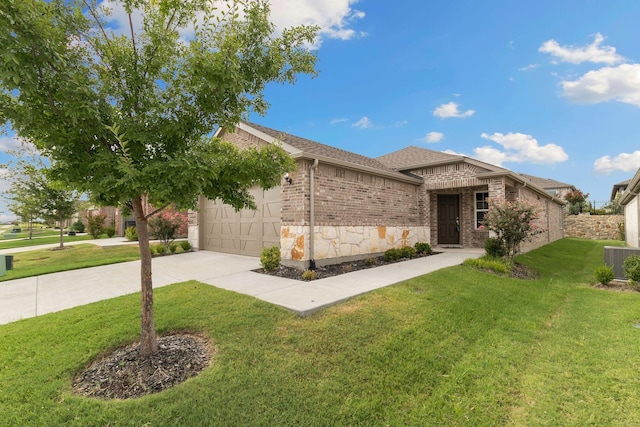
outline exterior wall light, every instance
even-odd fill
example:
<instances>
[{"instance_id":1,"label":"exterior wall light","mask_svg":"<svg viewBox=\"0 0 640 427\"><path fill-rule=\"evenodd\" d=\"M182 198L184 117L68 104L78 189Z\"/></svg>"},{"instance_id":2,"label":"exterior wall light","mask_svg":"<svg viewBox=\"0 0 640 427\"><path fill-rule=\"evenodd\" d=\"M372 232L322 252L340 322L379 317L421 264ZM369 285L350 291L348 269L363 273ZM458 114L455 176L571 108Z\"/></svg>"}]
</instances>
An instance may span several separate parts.
<instances>
[{"instance_id":1,"label":"exterior wall light","mask_svg":"<svg viewBox=\"0 0 640 427\"><path fill-rule=\"evenodd\" d=\"M287 172L284 176L285 181L290 185L292 184L292 179Z\"/></svg>"}]
</instances>

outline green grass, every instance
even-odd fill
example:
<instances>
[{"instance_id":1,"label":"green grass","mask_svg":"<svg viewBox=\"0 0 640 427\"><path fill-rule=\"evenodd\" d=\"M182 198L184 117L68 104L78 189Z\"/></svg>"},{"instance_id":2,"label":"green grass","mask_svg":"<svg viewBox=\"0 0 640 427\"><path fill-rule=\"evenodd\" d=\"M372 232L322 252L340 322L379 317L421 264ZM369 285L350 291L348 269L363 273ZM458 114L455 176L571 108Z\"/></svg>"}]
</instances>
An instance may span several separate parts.
<instances>
[{"instance_id":1,"label":"green grass","mask_svg":"<svg viewBox=\"0 0 640 427\"><path fill-rule=\"evenodd\" d=\"M168 391L130 401L103 401L74 396L71 390L71 377L99 354L139 338L139 296L131 295L0 326L0 425L114 425L327 426L524 425L529 426L640 425L640 353L637 346L640 330L632 326L640 321L640 295L591 289L594 268L602 263L603 247L613 242L565 239L519 257L519 261L535 267L542 274L538 280L525 281L479 271L467 266L450 267L360 297L305 318L253 298L190 281L155 290L155 320L160 333L181 330L201 331L211 337L217 351L211 367L198 376Z\"/></svg>"},{"instance_id":2,"label":"green grass","mask_svg":"<svg viewBox=\"0 0 640 427\"><path fill-rule=\"evenodd\" d=\"M48 244L56 244L60 242L59 231L58 234L54 236L40 237L35 237L31 239L24 238L18 239L0 240L0 249L9 249L43 245ZM80 241L92 239L91 235L83 235L69 236L65 235L63 238L64 244Z\"/></svg>"},{"instance_id":3,"label":"green grass","mask_svg":"<svg viewBox=\"0 0 640 427\"><path fill-rule=\"evenodd\" d=\"M8 270L6 276L0 276L0 281L3 281L63 271L135 260L139 259L139 249L137 245L123 245L107 247L102 247L90 244L78 244L71 246L67 246L62 250L44 249L13 253L13 270Z\"/></svg>"}]
</instances>

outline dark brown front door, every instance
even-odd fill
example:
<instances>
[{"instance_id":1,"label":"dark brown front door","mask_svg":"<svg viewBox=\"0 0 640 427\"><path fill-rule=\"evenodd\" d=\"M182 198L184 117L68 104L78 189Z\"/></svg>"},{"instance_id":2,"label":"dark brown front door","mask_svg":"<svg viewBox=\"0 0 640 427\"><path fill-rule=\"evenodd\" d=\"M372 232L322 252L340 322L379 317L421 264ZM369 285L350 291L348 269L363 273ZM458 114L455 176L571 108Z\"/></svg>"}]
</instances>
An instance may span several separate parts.
<instances>
[{"instance_id":1,"label":"dark brown front door","mask_svg":"<svg viewBox=\"0 0 640 427\"><path fill-rule=\"evenodd\" d=\"M438 244L460 244L459 204L459 195L437 195L437 201L438 223L437 225L438 235Z\"/></svg>"}]
</instances>

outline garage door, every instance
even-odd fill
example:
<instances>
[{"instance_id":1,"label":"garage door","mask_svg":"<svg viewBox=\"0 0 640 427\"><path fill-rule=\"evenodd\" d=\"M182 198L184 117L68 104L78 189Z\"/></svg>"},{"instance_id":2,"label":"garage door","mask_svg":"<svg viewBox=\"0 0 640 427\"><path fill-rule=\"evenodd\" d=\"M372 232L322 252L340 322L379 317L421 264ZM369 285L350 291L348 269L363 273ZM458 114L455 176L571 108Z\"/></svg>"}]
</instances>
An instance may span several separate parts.
<instances>
[{"instance_id":1,"label":"garage door","mask_svg":"<svg viewBox=\"0 0 640 427\"><path fill-rule=\"evenodd\" d=\"M204 231L203 236L203 248L207 250L252 256L259 256L263 248L280 245L281 204L281 188L277 187L270 190L264 191L258 188L251 191L251 192L259 209L255 211L246 209L236 212L234 208L219 201L206 200L203 212Z\"/></svg>"}]
</instances>

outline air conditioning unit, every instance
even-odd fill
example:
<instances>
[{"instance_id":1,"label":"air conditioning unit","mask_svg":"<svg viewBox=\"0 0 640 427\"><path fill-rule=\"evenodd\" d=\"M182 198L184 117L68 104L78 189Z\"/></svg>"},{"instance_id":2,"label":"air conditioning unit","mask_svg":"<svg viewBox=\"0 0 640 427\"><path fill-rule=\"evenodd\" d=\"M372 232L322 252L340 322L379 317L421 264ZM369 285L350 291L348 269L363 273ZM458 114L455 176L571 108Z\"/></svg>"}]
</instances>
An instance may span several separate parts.
<instances>
[{"instance_id":1,"label":"air conditioning unit","mask_svg":"<svg viewBox=\"0 0 640 427\"><path fill-rule=\"evenodd\" d=\"M630 255L636 255L640 256L640 248L605 246L604 249L604 260L606 265L613 268L614 276L617 279L626 280L624 273L623 261Z\"/></svg>"}]
</instances>

